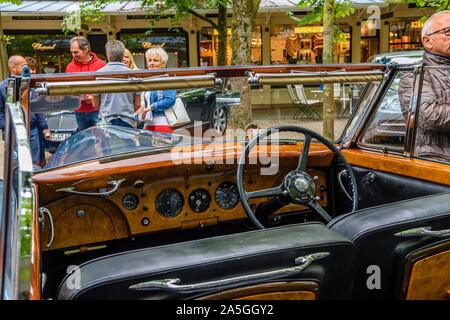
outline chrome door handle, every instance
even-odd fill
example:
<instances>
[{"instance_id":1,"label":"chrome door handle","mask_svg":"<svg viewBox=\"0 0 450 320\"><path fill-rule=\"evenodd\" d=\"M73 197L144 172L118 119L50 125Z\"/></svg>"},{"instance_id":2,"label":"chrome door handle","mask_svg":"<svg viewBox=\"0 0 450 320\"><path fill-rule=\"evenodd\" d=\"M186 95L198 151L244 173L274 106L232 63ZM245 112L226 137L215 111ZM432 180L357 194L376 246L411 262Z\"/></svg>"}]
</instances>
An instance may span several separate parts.
<instances>
[{"instance_id":1,"label":"chrome door handle","mask_svg":"<svg viewBox=\"0 0 450 320\"><path fill-rule=\"evenodd\" d=\"M65 192L79 195L90 196L103 197L107 197L113 195L119 188L122 182L126 180L127 179L122 178L122 179L115 180L107 182L108 185L112 185L113 189L110 190L105 192L99 192L95 193L75 191L74 187L61 188L61 189L56 190L56 192Z\"/></svg>"},{"instance_id":2,"label":"chrome door handle","mask_svg":"<svg viewBox=\"0 0 450 320\"><path fill-rule=\"evenodd\" d=\"M241 285L246 285L257 282L271 280L294 275L302 271L306 268L313 262L330 254L329 252L319 252L302 257L298 257L294 261L297 266L289 268L281 269L260 273L241 276L225 279L201 283L180 285L179 284L181 280L179 278L156 280L136 284L129 286L129 290L156 290L171 291L179 293L190 293L200 291L215 289L220 289L232 286Z\"/></svg>"},{"instance_id":3,"label":"chrome door handle","mask_svg":"<svg viewBox=\"0 0 450 320\"><path fill-rule=\"evenodd\" d=\"M425 226L427 227L423 227L415 228L399 232L395 234L395 236L406 237L424 236L429 237L446 237L450 236L450 229L442 230L436 230L432 231L430 226Z\"/></svg>"}]
</instances>

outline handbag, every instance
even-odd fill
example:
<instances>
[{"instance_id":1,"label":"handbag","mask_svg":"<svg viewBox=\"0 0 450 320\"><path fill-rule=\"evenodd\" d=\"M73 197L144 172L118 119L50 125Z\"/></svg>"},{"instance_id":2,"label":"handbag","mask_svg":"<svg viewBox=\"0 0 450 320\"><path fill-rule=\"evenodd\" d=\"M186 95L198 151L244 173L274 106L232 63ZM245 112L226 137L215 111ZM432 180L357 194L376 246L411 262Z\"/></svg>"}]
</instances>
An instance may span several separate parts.
<instances>
[{"instance_id":1,"label":"handbag","mask_svg":"<svg viewBox=\"0 0 450 320\"><path fill-rule=\"evenodd\" d=\"M177 97L174 105L168 109L164 110L165 115L171 127L178 126L180 126L191 122L191 121L187 112L184 104L181 98Z\"/></svg>"}]
</instances>

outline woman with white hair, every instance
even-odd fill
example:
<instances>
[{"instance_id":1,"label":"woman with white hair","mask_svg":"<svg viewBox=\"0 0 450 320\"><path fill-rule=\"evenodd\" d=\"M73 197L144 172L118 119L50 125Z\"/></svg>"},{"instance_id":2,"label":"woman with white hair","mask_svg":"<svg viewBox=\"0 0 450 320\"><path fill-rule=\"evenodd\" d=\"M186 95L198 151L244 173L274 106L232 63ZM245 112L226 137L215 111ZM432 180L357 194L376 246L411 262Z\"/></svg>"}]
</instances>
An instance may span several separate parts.
<instances>
[{"instance_id":1,"label":"woman with white hair","mask_svg":"<svg viewBox=\"0 0 450 320\"><path fill-rule=\"evenodd\" d=\"M145 129L149 131L155 131L168 133L172 133L173 131L172 127L170 126L166 117L164 111L174 105L176 100L176 90L159 90L155 91L149 91L144 93L143 96L141 109L137 113L139 118L141 113L144 120L147 112L151 112L152 114L151 120L145 121ZM145 56L148 65L148 69L158 69L165 68L168 60L168 55L165 50L159 47L155 47L147 50Z\"/></svg>"}]
</instances>

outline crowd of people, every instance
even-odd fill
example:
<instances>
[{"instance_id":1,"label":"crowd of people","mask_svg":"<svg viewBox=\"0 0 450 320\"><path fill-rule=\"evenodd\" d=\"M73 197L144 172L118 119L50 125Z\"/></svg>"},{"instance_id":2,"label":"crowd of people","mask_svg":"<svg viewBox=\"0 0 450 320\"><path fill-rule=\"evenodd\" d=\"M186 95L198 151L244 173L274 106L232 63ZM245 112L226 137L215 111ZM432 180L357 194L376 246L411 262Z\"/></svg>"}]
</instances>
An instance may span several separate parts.
<instances>
[{"instance_id":1,"label":"crowd of people","mask_svg":"<svg viewBox=\"0 0 450 320\"><path fill-rule=\"evenodd\" d=\"M174 132L167 120L164 111L175 104L176 90L159 90L148 92L110 93L97 95L89 94L80 95L80 107L74 111L77 124L77 132L96 125L99 120L100 113L104 120L112 125L128 127L143 127L147 130L170 133ZM109 40L106 45L106 51L107 63L99 59L95 53L91 51L91 47L89 41L83 37L73 37L70 42L70 50L73 59L66 67L65 73L125 71L138 69L131 53L120 40ZM31 113L29 118L30 140L33 164L39 167L45 166L45 141L52 138L44 113ZM11 76L21 76L23 67L27 65L31 74L36 74L36 61L30 57L15 56L9 57L8 64ZM165 68L168 60L168 54L163 48L155 47L147 50L145 56L149 69L156 69ZM6 94L7 78L0 85L0 128L3 134L5 126L4 107L6 100ZM31 99L35 93L31 92Z\"/></svg>"}]
</instances>

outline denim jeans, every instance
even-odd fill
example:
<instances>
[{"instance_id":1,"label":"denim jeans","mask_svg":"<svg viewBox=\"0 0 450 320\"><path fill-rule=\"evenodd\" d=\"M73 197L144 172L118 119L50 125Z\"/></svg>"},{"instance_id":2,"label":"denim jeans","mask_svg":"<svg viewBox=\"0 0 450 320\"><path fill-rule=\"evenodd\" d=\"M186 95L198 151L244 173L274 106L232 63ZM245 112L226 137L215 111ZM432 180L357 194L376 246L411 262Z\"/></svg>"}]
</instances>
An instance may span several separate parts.
<instances>
[{"instance_id":1,"label":"denim jeans","mask_svg":"<svg viewBox=\"0 0 450 320\"><path fill-rule=\"evenodd\" d=\"M108 122L112 125L113 125L125 127L136 128L132 126L131 125L124 121L119 118L115 119L113 119Z\"/></svg>"},{"instance_id":2,"label":"denim jeans","mask_svg":"<svg viewBox=\"0 0 450 320\"><path fill-rule=\"evenodd\" d=\"M98 121L99 111L94 111L90 112L75 112L76 121L78 126L77 132L86 129L90 127L95 126Z\"/></svg>"},{"instance_id":3,"label":"denim jeans","mask_svg":"<svg viewBox=\"0 0 450 320\"><path fill-rule=\"evenodd\" d=\"M40 154L41 156L40 149L41 151L40 145L39 130L36 126L36 128L30 130L30 145L32 157L32 161L34 165L39 165L40 159Z\"/></svg>"}]
</instances>

